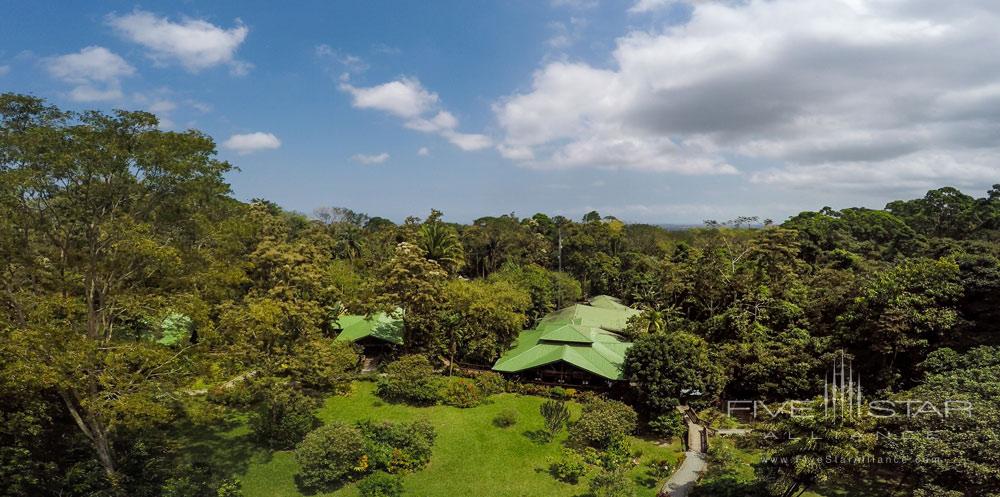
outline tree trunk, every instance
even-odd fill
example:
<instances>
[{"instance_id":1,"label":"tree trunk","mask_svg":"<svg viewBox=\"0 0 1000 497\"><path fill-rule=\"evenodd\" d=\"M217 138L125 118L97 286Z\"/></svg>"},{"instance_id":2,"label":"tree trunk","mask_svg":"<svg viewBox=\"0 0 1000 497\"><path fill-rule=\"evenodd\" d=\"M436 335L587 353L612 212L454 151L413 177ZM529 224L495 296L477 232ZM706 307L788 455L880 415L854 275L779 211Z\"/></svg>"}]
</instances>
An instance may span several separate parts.
<instances>
[{"instance_id":1,"label":"tree trunk","mask_svg":"<svg viewBox=\"0 0 1000 497\"><path fill-rule=\"evenodd\" d=\"M109 480L113 482L117 481L117 473L109 439L105 426L98 418L91 413L83 412L77 404L78 395L70 390L60 390L59 393L72 417L83 434L87 437L95 451L98 459Z\"/></svg>"}]
</instances>

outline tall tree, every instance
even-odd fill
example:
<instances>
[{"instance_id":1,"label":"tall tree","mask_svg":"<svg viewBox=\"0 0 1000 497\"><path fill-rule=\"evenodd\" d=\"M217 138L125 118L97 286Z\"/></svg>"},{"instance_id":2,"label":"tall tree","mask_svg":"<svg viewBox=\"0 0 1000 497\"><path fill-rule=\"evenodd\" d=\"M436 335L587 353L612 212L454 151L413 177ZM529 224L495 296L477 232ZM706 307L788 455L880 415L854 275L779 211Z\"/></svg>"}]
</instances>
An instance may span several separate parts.
<instances>
[{"instance_id":1,"label":"tall tree","mask_svg":"<svg viewBox=\"0 0 1000 497\"><path fill-rule=\"evenodd\" d=\"M63 112L33 97L5 94L0 97L0 206L15 224L16 249L3 251L3 288L21 288L4 296L4 342L22 352L20 367L32 370L35 387L56 392L82 435L88 440L107 476L114 482L119 478L113 437L119 428L165 417L171 386L183 369L177 359L184 353L139 339L141 322L167 306L185 267L181 262L185 252L200 243L196 218L225 199L229 189L222 177L231 165L214 159L214 142L195 130L181 133L160 131L152 113L118 111L113 114Z\"/></svg>"},{"instance_id":2,"label":"tall tree","mask_svg":"<svg viewBox=\"0 0 1000 497\"><path fill-rule=\"evenodd\" d=\"M420 227L417 233L417 244L423 251L426 258L437 263L443 268L453 273L458 271L465 263L465 256L464 249L455 228L444 223L440 220L441 212L435 210Z\"/></svg>"}]
</instances>

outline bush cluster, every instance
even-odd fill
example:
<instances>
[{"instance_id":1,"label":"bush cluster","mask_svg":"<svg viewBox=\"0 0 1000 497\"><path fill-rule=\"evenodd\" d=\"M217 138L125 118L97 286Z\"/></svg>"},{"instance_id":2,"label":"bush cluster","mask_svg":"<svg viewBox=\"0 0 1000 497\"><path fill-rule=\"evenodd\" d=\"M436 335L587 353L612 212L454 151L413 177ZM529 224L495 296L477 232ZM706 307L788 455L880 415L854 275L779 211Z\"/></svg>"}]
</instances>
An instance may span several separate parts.
<instances>
[{"instance_id":1,"label":"bush cluster","mask_svg":"<svg viewBox=\"0 0 1000 497\"><path fill-rule=\"evenodd\" d=\"M582 455L576 451L569 449L564 449L561 457L550 464L550 472L556 479L565 483L576 484L587 473L587 465Z\"/></svg>"},{"instance_id":2,"label":"bush cluster","mask_svg":"<svg viewBox=\"0 0 1000 497\"><path fill-rule=\"evenodd\" d=\"M454 378L445 380L445 385L441 393L441 399L443 403L453 406L463 408L475 407L481 404L484 399L483 393L478 385L474 381L464 378Z\"/></svg>"},{"instance_id":3,"label":"bush cluster","mask_svg":"<svg viewBox=\"0 0 1000 497\"><path fill-rule=\"evenodd\" d=\"M265 384L259 393L257 406L250 420L250 426L258 442L273 449L288 449L294 446L308 433L319 424L319 420L314 416L313 411L318 405L317 401L285 382L272 381Z\"/></svg>"},{"instance_id":4,"label":"bush cluster","mask_svg":"<svg viewBox=\"0 0 1000 497\"><path fill-rule=\"evenodd\" d=\"M430 362L425 356L417 355L407 355L389 364L386 368L383 375L378 381L376 394L384 399L391 401L401 401L421 405L428 405L437 403L440 398L440 377L436 375Z\"/></svg>"},{"instance_id":5,"label":"bush cluster","mask_svg":"<svg viewBox=\"0 0 1000 497\"><path fill-rule=\"evenodd\" d=\"M508 389L508 381L499 374L491 371L479 372L472 377L484 397L490 396L506 392Z\"/></svg>"},{"instance_id":6,"label":"bush cluster","mask_svg":"<svg viewBox=\"0 0 1000 497\"><path fill-rule=\"evenodd\" d=\"M312 490L322 490L374 471L384 473L403 473L417 470L429 463L436 434L430 422L420 420L412 423L399 423L364 421L353 425L334 423L319 428L308 434L295 450L295 456L301 467L298 478L303 487ZM367 478L365 485L372 496L384 495L391 496L399 494L398 479L388 478L375 473Z\"/></svg>"},{"instance_id":7,"label":"bush cluster","mask_svg":"<svg viewBox=\"0 0 1000 497\"><path fill-rule=\"evenodd\" d=\"M288 369L289 375L304 386L308 388L335 393L343 393L347 391L356 375L359 365L360 357L352 344L345 342L336 342L332 340L323 338L316 338L297 345L289 360Z\"/></svg>"},{"instance_id":8,"label":"bush cluster","mask_svg":"<svg viewBox=\"0 0 1000 497\"><path fill-rule=\"evenodd\" d=\"M574 444L582 446L594 446L601 449L607 448L616 440L624 438L635 431L637 420L637 414L630 406L618 401L605 399L600 397L595 397L583 405L583 411L581 417L570 427L570 438Z\"/></svg>"},{"instance_id":9,"label":"bush cluster","mask_svg":"<svg viewBox=\"0 0 1000 497\"><path fill-rule=\"evenodd\" d=\"M357 424L365 440L364 452L368 456L369 469L386 471L390 473L410 472L422 468L430 461L432 449L436 434L432 425L427 420L420 420L410 423L399 423L364 421Z\"/></svg>"},{"instance_id":10,"label":"bush cluster","mask_svg":"<svg viewBox=\"0 0 1000 497\"><path fill-rule=\"evenodd\" d=\"M651 431L657 435L664 438L670 438L684 434L686 427L682 415L677 410L672 410L649 421L648 426Z\"/></svg>"},{"instance_id":11,"label":"bush cluster","mask_svg":"<svg viewBox=\"0 0 1000 497\"><path fill-rule=\"evenodd\" d=\"M358 427L340 423L330 423L309 433L296 448L295 457L300 466L298 477L304 488L319 489L347 479L355 473L363 473L368 467L364 451L365 439Z\"/></svg>"},{"instance_id":12,"label":"bush cluster","mask_svg":"<svg viewBox=\"0 0 1000 497\"><path fill-rule=\"evenodd\" d=\"M479 372L469 373L467 377L450 377L446 378L436 374L429 360L423 355L407 355L388 365L377 383L376 394L383 399L395 402L404 402L416 405L431 405L440 403L462 408L474 407L482 404L489 396L505 392L511 384L498 374L493 372Z\"/></svg>"},{"instance_id":13,"label":"bush cluster","mask_svg":"<svg viewBox=\"0 0 1000 497\"><path fill-rule=\"evenodd\" d=\"M361 497L398 497L402 495L403 489L402 481L399 476L388 474L384 472L375 472L365 478L359 482L358 487L359 493Z\"/></svg>"},{"instance_id":14,"label":"bush cluster","mask_svg":"<svg viewBox=\"0 0 1000 497\"><path fill-rule=\"evenodd\" d=\"M593 478L590 483L591 494L595 497L635 497L636 491L634 482L622 471L602 471Z\"/></svg>"}]
</instances>

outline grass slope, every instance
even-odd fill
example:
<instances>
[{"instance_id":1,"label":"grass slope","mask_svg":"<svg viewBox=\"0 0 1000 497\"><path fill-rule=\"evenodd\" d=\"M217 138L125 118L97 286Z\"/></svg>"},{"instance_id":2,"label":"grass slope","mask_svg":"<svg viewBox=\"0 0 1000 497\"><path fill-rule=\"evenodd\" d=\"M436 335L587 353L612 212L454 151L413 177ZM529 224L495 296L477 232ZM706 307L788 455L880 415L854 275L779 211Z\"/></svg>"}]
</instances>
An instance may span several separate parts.
<instances>
[{"instance_id":1,"label":"grass slope","mask_svg":"<svg viewBox=\"0 0 1000 497\"><path fill-rule=\"evenodd\" d=\"M474 408L462 409L446 406L421 407L384 403L373 394L373 383L357 382L351 395L330 397L316 415L325 422L338 421L352 422L365 419L396 421L407 421L424 418L433 423L438 434L430 464L420 472L404 476L405 495L417 497L568 497L586 494L589 477L575 485L558 482L548 472L549 459L559 457L566 435L565 431L550 444L538 444L529 437L530 432L543 428L538 409L544 398L508 394L493 396L488 403ZM211 458L237 475L242 480L245 497L294 497L302 495L294 480L298 466L291 451L269 452L253 447L246 424L237 422L229 431L198 435L189 445L191 449ZM634 439L633 446L642 450L641 464L628 473L639 483L639 496L656 496L656 487L647 475L645 464L653 459L667 459L675 462L683 455L678 440L668 447L660 447L649 441ZM498 428L492 424L496 415L507 408L519 412L518 423L509 428ZM357 496L356 485L350 484L330 493L322 493L317 496ZM570 404L574 416L578 415L579 405Z\"/></svg>"}]
</instances>

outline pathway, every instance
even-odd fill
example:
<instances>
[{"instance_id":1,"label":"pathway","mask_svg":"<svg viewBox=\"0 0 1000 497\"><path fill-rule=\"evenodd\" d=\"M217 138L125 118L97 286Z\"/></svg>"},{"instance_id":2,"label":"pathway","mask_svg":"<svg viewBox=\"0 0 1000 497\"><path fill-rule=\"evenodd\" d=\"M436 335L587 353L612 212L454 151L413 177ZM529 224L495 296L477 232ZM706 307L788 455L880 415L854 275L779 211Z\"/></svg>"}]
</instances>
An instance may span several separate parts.
<instances>
[{"instance_id":1,"label":"pathway","mask_svg":"<svg viewBox=\"0 0 1000 497\"><path fill-rule=\"evenodd\" d=\"M707 430L701 425L694 421L698 418L685 407L678 408L683 414L688 426L688 438L687 443L688 449L685 453L685 458L682 464L667 481L661 489L659 495L663 497L687 497L695 486L697 481L707 468L706 457L704 451L707 447Z\"/></svg>"},{"instance_id":2,"label":"pathway","mask_svg":"<svg viewBox=\"0 0 1000 497\"><path fill-rule=\"evenodd\" d=\"M685 453L685 458L682 464L673 475L669 478L660 491L660 496L679 497L687 497L693 489L697 481L701 475L707 468L707 464L703 453L690 450Z\"/></svg>"}]
</instances>

